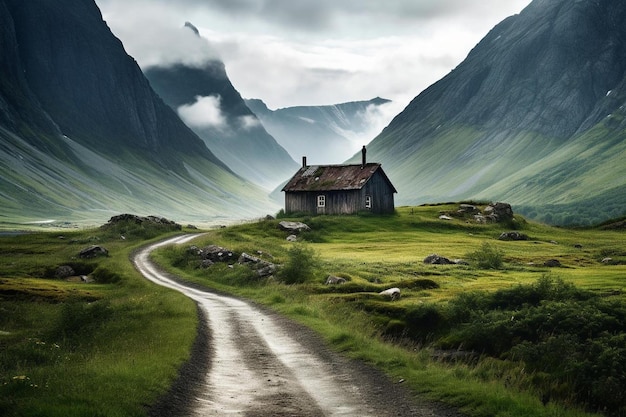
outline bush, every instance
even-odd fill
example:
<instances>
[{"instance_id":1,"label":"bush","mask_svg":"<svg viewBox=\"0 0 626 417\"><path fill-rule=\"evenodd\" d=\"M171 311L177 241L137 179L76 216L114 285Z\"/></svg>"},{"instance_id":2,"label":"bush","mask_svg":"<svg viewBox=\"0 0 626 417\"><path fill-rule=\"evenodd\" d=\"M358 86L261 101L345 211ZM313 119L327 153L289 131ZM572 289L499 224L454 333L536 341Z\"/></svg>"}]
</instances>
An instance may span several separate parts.
<instances>
[{"instance_id":1,"label":"bush","mask_svg":"<svg viewBox=\"0 0 626 417\"><path fill-rule=\"evenodd\" d=\"M279 271L278 276L282 281L288 284L303 283L313 276L320 263L318 256L313 249L310 248L303 244L295 244L287 251L288 259Z\"/></svg>"},{"instance_id":2,"label":"bush","mask_svg":"<svg viewBox=\"0 0 626 417\"><path fill-rule=\"evenodd\" d=\"M467 253L465 257L479 268L486 269L499 269L502 267L504 260L504 252L496 247L486 242L484 242L478 251Z\"/></svg>"}]
</instances>

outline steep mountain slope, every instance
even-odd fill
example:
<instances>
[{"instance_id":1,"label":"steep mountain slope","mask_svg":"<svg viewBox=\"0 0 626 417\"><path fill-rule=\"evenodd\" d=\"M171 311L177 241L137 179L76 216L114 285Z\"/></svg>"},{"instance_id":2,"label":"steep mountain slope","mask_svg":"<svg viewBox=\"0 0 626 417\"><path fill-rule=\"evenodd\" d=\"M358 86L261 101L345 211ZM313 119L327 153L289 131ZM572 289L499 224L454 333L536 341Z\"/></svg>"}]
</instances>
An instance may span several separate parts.
<instances>
[{"instance_id":1,"label":"steep mountain slope","mask_svg":"<svg viewBox=\"0 0 626 417\"><path fill-rule=\"evenodd\" d=\"M270 189L287 179L297 170L298 165L267 131L247 106L228 78L223 62L214 59L197 68L182 63L164 67L154 66L143 70L154 89L172 109L177 110L189 127L201 137L212 151L234 171L250 181Z\"/></svg>"},{"instance_id":2,"label":"steep mountain slope","mask_svg":"<svg viewBox=\"0 0 626 417\"><path fill-rule=\"evenodd\" d=\"M262 191L236 175L207 149L205 145L154 92L133 59L126 54L120 41L112 35L93 1L0 0L0 66L3 72L0 78L0 202L3 220L25 220L46 217L99 221L121 211L133 211L142 214L156 214L185 219L207 219L225 213L238 217L245 217L275 208Z\"/></svg>"},{"instance_id":3,"label":"steep mountain slope","mask_svg":"<svg viewBox=\"0 0 626 417\"><path fill-rule=\"evenodd\" d=\"M508 18L494 28L451 73L416 97L368 147L372 160L381 161L399 191L398 200L405 204L466 198L505 199L513 204L531 206L538 217L547 206L561 217L574 207L595 207L609 195L613 206L601 208L607 215L626 202L626 164L618 163L626 158L624 110L626 99L626 3L606 0L590 1L536 0L518 15Z\"/></svg>"},{"instance_id":4,"label":"steep mountain slope","mask_svg":"<svg viewBox=\"0 0 626 417\"><path fill-rule=\"evenodd\" d=\"M290 154L293 158L299 161L302 156L306 156L312 161L323 164L343 162L362 146L363 140L369 140L380 131L372 131L372 123L380 106L391 102L378 97L367 101L352 102L326 106L300 106L270 110L263 101L256 99L246 100L247 105L260 119L265 127Z\"/></svg>"}]
</instances>

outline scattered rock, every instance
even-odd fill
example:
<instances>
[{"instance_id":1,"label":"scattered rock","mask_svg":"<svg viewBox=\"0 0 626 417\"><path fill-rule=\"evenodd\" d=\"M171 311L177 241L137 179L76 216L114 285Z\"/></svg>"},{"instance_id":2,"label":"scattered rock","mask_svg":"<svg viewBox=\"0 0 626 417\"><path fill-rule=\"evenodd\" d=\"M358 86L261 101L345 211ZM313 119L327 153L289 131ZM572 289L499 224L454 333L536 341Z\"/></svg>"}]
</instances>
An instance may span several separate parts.
<instances>
[{"instance_id":1,"label":"scattered rock","mask_svg":"<svg viewBox=\"0 0 626 417\"><path fill-rule=\"evenodd\" d=\"M468 265L470 264L466 261L462 259L453 259L452 262L457 265Z\"/></svg>"},{"instance_id":2,"label":"scattered rock","mask_svg":"<svg viewBox=\"0 0 626 417\"><path fill-rule=\"evenodd\" d=\"M549 267L560 267L562 266L560 262L556 259L550 259L544 262L544 266Z\"/></svg>"},{"instance_id":3,"label":"scattered rock","mask_svg":"<svg viewBox=\"0 0 626 417\"><path fill-rule=\"evenodd\" d=\"M286 239L287 241L292 242L296 242L297 240L297 236L292 234L293 235L289 235Z\"/></svg>"},{"instance_id":4,"label":"scattered rock","mask_svg":"<svg viewBox=\"0 0 626 417\"><path fill-rule=\"evenodd\" d=\"M214 262L208 259L202 259L200 263L200 267L204 269L210 268L213 264L214 266Z\"/></svg>"},{"instance_id":5,"label":"scattered rock","mask_svg":"<svg viewBox=\"0 0 626 417\"><path fill-rule=\"evenodd\" d=\"M553 240L552 239L549 243L554 245L558 245L558 242Z\"/></svg>"},{"instance_id":6,"label":"scattered rock","mask_svg":"<svg viewBox=\"0 0 626 417\"><path fill-rule=\"evenodd\" d=\"M394 287L383 291L379 293L382 296L391 299L392 301L399 300L401 295L399 287L398 289Z\"/></svg>"},{"instance_id":7,"label":"scattered rock","mask_svg":"<svg viewBox=\"0 0 626 417\"><path fill-rule=\"evenodd\" d=\"M94 257L104 256L104 257L108 256L108 250L101 246L96 245L92 245L91 247L85 248L80 251L78 256L81 258L87 259L96 258Z\"/></svg>"},{"instance_id":8,"label":"scattered rock","mask_svg":"<svg viewBox=\"0 0 626 417\"><path fill-rule=\"evenodd\" d=\"M131 214L120 214L122 215L113 216L109 219L108 223L102 226L102 228L108 228L116 225L121 223L130 222L137 224L147 223L151 223L159 225L168 226L168 230L170 228L176 230L182 230L182 226L172 221L162 217L154 216L149 216L145 217Z\"/></svg>"},{"instance_id":9,"label":"scattered rock","mask_svg":"<svg viewBox=\"0 0 626 417\"><path fill-rule=\"evenodd\" d=\"M449 259L439 255L435 254L431 254L424 258L423 262L426 264L441 264L445 265L448 264L452 264L455 262L453 262Z\"/></svg>"},{"instance_id":10,"label":"scattered rock","mask_svg":"<svg viewBox=\"0 0 626 417\"><path fill-rule=\"evenodd\" d=\"M606 257L600 261L602 262L600 263L609 264L614 260L610 257Z\"/></svg>"},{"instance_id":11,"label":"scattered rock","mask_svg":"<svg viewBox=\"0 0 626 417\"><path fill-rule=\"evenodd\" d=\"M192 230L196 230L198 229L195 225L191 224L189 224L188 223L187 228Z\"/></svg>"},{"instance_id":12,"label":"scattered rock","mask_svg":"<svg viewBox=\"0 0 626 417\"><path fill-rule=\"evenodd\" d=\"M86 283L91 283L95 282L94 279L86 275L81 275L80 280L81 278L81 282Z\"/></svg>"},{"instance_id":13,"label":"scattered rock","mask_svg":"<svg viewBox=\"0 0 626 417\"><path fill-rule=\"evenodd\" d=\"M346 283L346 279L340 277L329 275L326 280L325 284L328 285L335 285L342 284Z\"/></svg>"},{"instance_id":14,"label":"scattered rock","mask_svg":"<svg viewBox=\"0 0 626 417\"><path fill-rule=\"evenodd\" d=\"M480 223L495 223L508 221L513 220L514 214L512 208L510 204L506 203L497 202L489 205L484 209L482 214L475 214L475 220Z\"/></svg>"},{"instance_id":15,"label":"scattered rock","mask_svg":"<svg viewBox=\"0 0 626 417\"><path fill-rule=\"evenodd\" d=\"M205 260L209 260L213 262L228 262L233 261L237 258L236 254L232 251L226 248L220 246L214 245L210 245L205 247L200 250L199 255Z\"/></svg>"},{"instance_id":16,"label":"scattered rock","mask_svg":"<svg viewBox=\"0 0 626 417\"><path fill-rule=\"evenodd\" d=\"M297 234L301 232L302 231L306 231L311 230L309 226L305 224L300 222L282 221L279 224L279 228L282 230L290 232L293 234Z\"/></svg>"},{"instance_id":17,"label":"scattered rock","mask_svg":"<svg viewBox=\"0 0 626 417\"><path fill-rule=\"evenodd\" d=\"M480 211L479 210L476 206L469 204L460 204L459 208L457 212L462 215L469 215L476 214Z\"/></svg>"},{"instance_id":18,"label":"scattered rock","mask_svg":"<svg viewBox=\"0 0 626 417\"><path fill-rule=\"evenodd\" d=\"M266 277L274 274L277 268L275 264L265 261L257 257L250 255L246 253L242 253L238 260L238 264L245 265L256 271L259 277Z\"/></svg>"},{"instance_id":19,"label":"scattered rock","mask_svg":"<svg viewBox=\"0 0 626 417\"><path fill-rule=\"evenodd\" d=\"M581 249L583 248L583 245L581 244L576 244L575 243L574 248Z\"/></svg>"},{"instance_id":20,"label":"scattered rock","mask_svg":"<svg viewBox=\"0 0 626 417\"><path fill-rule=\"evenodd\" d=\"M452 217L445 215L441 215L440 214L439 219L444 220L452 220Z\"/></svg>"},{"instance_id":21,"label":"scattered rock","mask_svg":"<svg viewBox=\"0 0 626 417\"><path fill-rule=\"evenodd\" d=\"M523 241L528 240L528 236L519 232L515 231L507 231L509 232L504 232L500 235L498 239L500 240L513 241Z\"/></svg>"},{"instance_id":22,"label":"scattered rock","mask_svg":"<svg viewBox=\"0 0 626 417\"><path fill-rule=\"evenodd\" d=\"M264 219L267 221L270 221L275 220L275 217L271 215L267 214L269 215L266 215Z\"/></svg>"},{"instance_id":23,"label":"scattered rock","mask_svg":"<svg viewBox=\"0 0 626 417\"><path fill-rule=\"evenodd\" d=\"M67 265L61 265L63 266L59 266L55 271L55 275L54 273L55 278L62 279L68 278L69 277L75 275L75 271L74 270L71 266Z\"/></svg>"}]
</instances>

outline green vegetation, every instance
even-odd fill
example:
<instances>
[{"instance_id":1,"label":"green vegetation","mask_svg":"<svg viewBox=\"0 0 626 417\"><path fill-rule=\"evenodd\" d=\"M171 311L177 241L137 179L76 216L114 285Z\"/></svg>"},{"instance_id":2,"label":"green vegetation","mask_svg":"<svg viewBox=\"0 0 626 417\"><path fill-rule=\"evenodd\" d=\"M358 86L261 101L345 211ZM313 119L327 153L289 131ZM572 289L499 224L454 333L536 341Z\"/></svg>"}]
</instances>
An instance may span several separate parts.
<instances>
[{"instance_id":1,"label":"green vegetation","mask_svg":"<svg viewBox=\"0 0 626 417\"><path fill-rule=\"evenodd\" d=\"M178 367L187 359L195 336L197 313L194 303L181 295L155 286L140 277L129 261L130 252L146 242L145 236L165 235L149 225L140 226L132 223L118 224L114 228L74 232L52 232L0 237L0 416L141 416L146 414L146 406L167 390L176 376ZM107 247L109 256L92 259L82 259L77 256L82 249L94 244ZM55 277L56 271L63 265L71 266L75 273L66 278ZM80 275L87 276L95 282L81 282ZM126 230L125 239L120 238L121 229Z\"/></svg>"},{"instance_id":2,"label":"green vegetation","mask_svg":"<svg viewBox=\"0 0 626 417\"><path fill-rule=\"evenodd\" d=\"M625 234L617 221L594 229L561 229L526 221L520 217L506 226L477 224L465 218L439 220L440 213L456 211L456 204L399 208L395 216L328 216L296 218L312 227L295 243L287 242L276 220L264 220L214 230L186 245L164 247L152 255L161 265L200 285L256 300L320 333L335 350L373 364L427 398L452 404L471 416L584 416L591 412L623 416L626 365L626 311L623 292L626 263ZM146 415L146 407L170 386L180 365L188 358L197 325L197 312L193 302L174 292L155 286L140 277L128 260L131 251L153 240L176 232L124 222L109 228L76 232L37 233L0 238L0 414L10 416ZM262 278L247 266L217 262L207 268L191 246L202 248L211 244L225 247L236 253L245 252L282 266L274 276ZM109 249L109 256L85 260L76 256L80 250L95 243ZM451 259L465 259L469 264L427 265L422 260L433 252ZM524 241L499 241L498 235L515 228L530 237ZM377 294L391 287L401 288L401 299L393 302ZM75 270L75 277L58 278L59 267L66 265ZM345 279L344 285L325 285L328 274ZM562 266L548 269L543 263L556 258ZM96 279L93 283L80 282L79 275Z\"/></svg>"},{"instance_id":3,"label":"green vegetation","mask_svg":"<svg viewBox=\"0 0 626 417\"><path fill-rule=\"evenodd\" d=\"M154 254L157 261L195 283L254 299L317 330L336 350L374 364L429 398L447 402L474 416L580 416L599 411L607 415L624 415L626 405L619 392L626 390L625 368L626 358L626 310L623 306L623 279L626 267L623 230L565 229L527 222L519 216L508 225L481 225L464 218L440 221L439 214L457 210L456 204L400 208L394 216L330 216L294 218L311 226L295 244L285 241L286 234L277 228L278 220L266 220L216 230L192 243L198 247L214 243L237 252L262 253L284 268L273 278L259 278L248 267L236 265L232 269L219 264L206 268L183 247L166 247ZM426 265L421 261L433 252L451 259L465 259L468 264ZM523 241L499 241L497 236L510 229L522 230L530 239ZM386 300L377 293L391 287L400 287L403 296L397 301ZM325 285L328 274L346 279L343 285ZM545 261L557 259L562 267L552 268L544 266ZM291 275L308 267L314 265L308 272Z\"/></svg>"}]
</instances>

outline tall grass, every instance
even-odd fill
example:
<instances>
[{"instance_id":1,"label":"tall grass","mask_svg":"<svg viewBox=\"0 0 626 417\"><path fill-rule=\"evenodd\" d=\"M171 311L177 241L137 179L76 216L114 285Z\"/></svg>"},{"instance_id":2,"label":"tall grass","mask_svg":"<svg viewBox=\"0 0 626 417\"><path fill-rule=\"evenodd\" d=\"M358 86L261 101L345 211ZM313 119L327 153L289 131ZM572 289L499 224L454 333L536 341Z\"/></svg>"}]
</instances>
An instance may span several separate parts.
<instances>
[{"instance_id":1,"label":"tall grass","mask_svg":"<svg viewBox=\"0 0 626 417\"><path fill-rule=\"evenodd\" d=\"M108 235L96 229L84 232L44 233L0 238L0 365L0 416L141 416L146 414L147 406L167 390L177 373L177 369L189 356L190 347L194 339L197 317L195 305L183 296L147 283L134 269L128 260L130 252L147 241L139 237L122 240L118 234ZM69 281L57 279L48 272L63 264L73 264L82 273L96 279L95 283L81 283L78 278ZM86 261L77 261L77 253L94 242L109 249L109 257Z\"/></svg>"}]
</instances>

